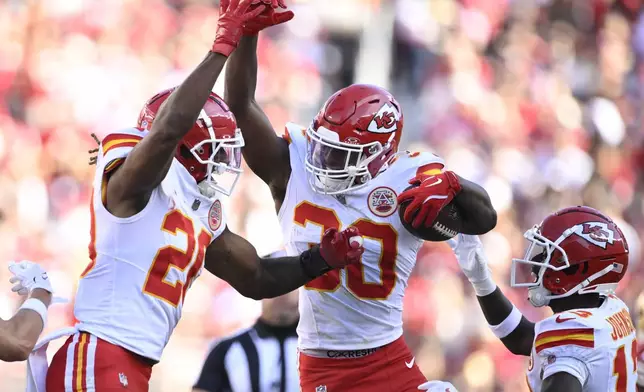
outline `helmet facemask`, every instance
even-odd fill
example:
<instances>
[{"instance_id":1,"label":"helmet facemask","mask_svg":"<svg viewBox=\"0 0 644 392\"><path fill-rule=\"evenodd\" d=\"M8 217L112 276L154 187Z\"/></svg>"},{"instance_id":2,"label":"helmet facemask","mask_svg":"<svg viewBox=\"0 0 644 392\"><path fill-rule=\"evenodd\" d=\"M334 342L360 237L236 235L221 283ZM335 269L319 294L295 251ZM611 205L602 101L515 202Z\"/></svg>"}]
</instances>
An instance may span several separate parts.
<instances>
[{"instance_id":1,"label":"helmet facemask","mask_svg":"<svg viewBox=\"0 0 644 392\"><path fill-rule=\"evenodd\" d=\"M380 142L376 141L366 144L354 144L340 141L338 134L322 126L315 130L310 126L307 130L307 144L306 169L310 186L316 192L323 194L334 195L348 193L364 187L377 174L372 171L370 165L375 162L388 150L387 146L383 146Z\"/></svg>"},{"instance_id":2,"label":"helmet facemask","mask_svg":"<svg viewBox=\"0 0 644 392\"><path fill-rule=\"evenodd\" d=\"M511 287L527 287L529 299L534 306L539 307L548 305L552 299L564 298L576 294L598 293L604 295L612 293L617 285L617 283L591 285L593 282L615 269L617 265L611 264L590 276L564 293L558 295L554 294L544 286L544 275L549 271L563 271L572 266L566 251L560 245L563 241L580 229L578 224L564 231L554 242L547 238L540 233L540 227L536 226L525 232L524 237L530 242L523 259L512 259L511 274ZM559 252L558 258L553 259L554 252ZM582 264L575 264L574 267L581 268Z\"/></svg>"},{"instance_id":3,"label":"helmet facemask","mask_svg":"<svg viewBox=\"0 0 644 392\"><path fill-rule=\"evenodd\" d=\"M237 183L242 172L241 166L242 158L242 154L241 150L244 146L244 140L240 130L237 128L234 132L234 136L225 135L221 137L217 137L213 128L212 122L203 109L198 120L203 121L205 127L208 131L210 138L201 141L190 148L190 152L199 163L206 166L205 171L205 178L198 182L198 187L201 194L210 199L215 197L218 192L223 194L229 196L232 192Z\"/></svg>"}]
</instances>

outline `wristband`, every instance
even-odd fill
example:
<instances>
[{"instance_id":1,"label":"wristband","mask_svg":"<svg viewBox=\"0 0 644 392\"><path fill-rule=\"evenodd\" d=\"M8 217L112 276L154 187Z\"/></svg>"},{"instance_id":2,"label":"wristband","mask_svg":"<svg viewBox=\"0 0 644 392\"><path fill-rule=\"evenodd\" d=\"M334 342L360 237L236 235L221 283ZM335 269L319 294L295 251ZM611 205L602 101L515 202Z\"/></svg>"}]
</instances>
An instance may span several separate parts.
<instances>
[{"instance_id":1,"label":"wristband","mask_svg":"<svg viewBox=\"0 0 644 392\"><path fill-rule=\"evenodd\" d=\"M490 328L494 334L497 338L502 339L506 337L517 328L523 316L519 310L514 305L512 310L508 316L499 324L493 326L488 324Z\"/></svg>"},{"instance_id":2,"label":"wristband","mask_svg":"<svg viewBox=\"0 0 644 392\"><path fill-rule=\"evenodd\" d=\"M331 270L331 268L322 257L319 245L317 245L304 252L300 256L300 264L302 269L306 275L312 279L316 278L326 273Z\"/></svg>"},{"instance_id":3,"label":"wristband","mask_svg":"<svg viewBox=\"0 0 644 392\"><path fill-rule=\"evenodd\" d=\"M46 324L47 318L47 306L41 301L35 298L29 298L20 306L19 310L28 309L33 311L39 314L43 322L43 329Z\"/></svg>"}]
</instances>

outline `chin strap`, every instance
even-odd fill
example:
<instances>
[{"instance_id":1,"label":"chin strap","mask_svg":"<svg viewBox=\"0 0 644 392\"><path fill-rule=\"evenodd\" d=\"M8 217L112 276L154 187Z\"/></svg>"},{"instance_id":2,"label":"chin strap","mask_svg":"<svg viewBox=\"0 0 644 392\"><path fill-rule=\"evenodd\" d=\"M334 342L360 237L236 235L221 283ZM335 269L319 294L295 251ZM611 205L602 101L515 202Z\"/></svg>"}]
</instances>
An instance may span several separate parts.
<instances>
[{"instance_id":1,"label":"chin strap","mask_svg":"<svg viewBox=\"0 0 644 392\"><path fill-rule=\"evenodd\" d=\"M591 290L583 290L587 287L594 281L616 269L616 264L614 263L590 276L567 292L560 295L551 295L550 291L541 286L529 289L529 301L536 307L548 305L551 300L554 299L566 298L576 293L585 294L593 292L596 287L591 288Z\"/></svg>"}]
</instances>

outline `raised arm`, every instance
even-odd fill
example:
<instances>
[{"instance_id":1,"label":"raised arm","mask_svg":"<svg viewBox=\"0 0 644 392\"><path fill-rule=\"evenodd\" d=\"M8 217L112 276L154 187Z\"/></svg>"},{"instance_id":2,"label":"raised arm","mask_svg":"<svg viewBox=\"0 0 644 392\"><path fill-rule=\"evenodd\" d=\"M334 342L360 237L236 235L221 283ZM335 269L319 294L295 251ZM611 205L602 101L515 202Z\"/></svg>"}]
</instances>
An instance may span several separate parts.
<instances>
[{"instance_id":1,"label":"raised arm","mask_svg":"<svg viewBox=\"0 0 644 392\"><path fill-rule=\"evenodd\" d=\"M358 263L364 250L361 239L357 230L351 227L342 232L330 229L324 234L321 244L317 245L297 256L291 257L265 258L259 257L254 247L248 241L226 229L208 248L206 253L205 268L213 274L226 281L242 295L254 299L273 298L290 292L315 278L324 274L332 269L344 268L348 264Z\"/></svg>"},{"instance_id":2,"label":"raised arm","mask_svg":"<svg viewBox=\"0 0 644 392\"><path fill-rule=\"evenodd\" d=\"M512 353L519 355L530 356L534 337L534 324L526 319L520 312L505 296L493 280L487 264L487 258L484 252L479 237L459 234L451 243L461 269L472 285L477 296L478 302L489 325L493 332Z\"/></svg>"},{"instance_id":3,"label":"raised arm","mask_svg":"<svg viewBox=\"0 0 644 392\"><path fill-rule=\"evenodd\" d=\"M251 170L263 180L270 187L275 199L282 201L291 171L287 141L277 135L272 125L255 99L255 93L257 81L257 34L264 28L286 22L294 16L291 11L279 12L269 7L264 13L257 18L258 22L246 26L245 35L242 39L238 48L229 60L226 73L225 94L225 100L235 115L245 140L243 155Z\"/></svg>"},{"instance_id":4,"label":"raised arm","mask_svg":"<svg viewBox=\"0 0 644 392\"><path fill-rule=\"evenodd\" d=\"M264 5L247 12L251 0L230 0L221 2L217 33L212 49L201 63L171 95L159 110L149 133L128 155L120 167L111 173L107 187L107 208L118 216L129 216L141 210L148 200L153 189L161 183L168 171L179 142L192 127L197 119L227 59L241 39L243 23L255 17L264 9Z\"/></svg>"},{"instance_id":5,"label":"raised arm","mask_svg":"<svg viewBox=\"0 0 644 392\"><path fill-rule=\"evenodd\" d=\"M21 361L26 360L34 347L46 323L47 315L47 308L51 301L53 291L46 272L36 263L25 261L18 263L11 263L9 269L13 276L10 281L15 284L12 291L22 294L29 294L29 298L22 304L18 312L8 321L0 320L0 361Z\"/></svg>"}]
</instances>

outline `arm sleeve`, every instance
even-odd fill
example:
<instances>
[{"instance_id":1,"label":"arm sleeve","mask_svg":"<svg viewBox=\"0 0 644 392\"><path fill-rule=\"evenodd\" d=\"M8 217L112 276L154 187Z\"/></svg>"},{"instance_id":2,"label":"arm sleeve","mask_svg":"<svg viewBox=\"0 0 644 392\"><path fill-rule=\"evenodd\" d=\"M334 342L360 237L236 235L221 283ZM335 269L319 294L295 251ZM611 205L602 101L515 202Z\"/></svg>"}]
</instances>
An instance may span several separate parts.
<instances>
[{"instance_id":1,"label":"arm sleeve","mask_svg":"<svg viewBox=\"0 0 644 392\"><path fill-rule=\"evenodd\" d=\"M225 368L224 361L226 354L231 343L230 341L224 341L217 344L212 348L205 361L198 379L193 388L211 392L229 392L230 390L228 376Z\"/></svg>"},{"instance_id":2,"label":"arm sleeve","mask_svg":"<svg viewBox=\"0 0 644 392\"><path fill-rule=\"evenodd\" d=\"M589 376L589 371L584 361L573 357L559 356L550 355L546 358L544 367L543 380L556 373L565 372L577 378L581 385L584 386Z\"/></svg>"}]
</instances>

